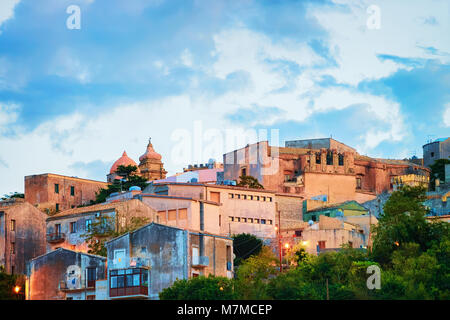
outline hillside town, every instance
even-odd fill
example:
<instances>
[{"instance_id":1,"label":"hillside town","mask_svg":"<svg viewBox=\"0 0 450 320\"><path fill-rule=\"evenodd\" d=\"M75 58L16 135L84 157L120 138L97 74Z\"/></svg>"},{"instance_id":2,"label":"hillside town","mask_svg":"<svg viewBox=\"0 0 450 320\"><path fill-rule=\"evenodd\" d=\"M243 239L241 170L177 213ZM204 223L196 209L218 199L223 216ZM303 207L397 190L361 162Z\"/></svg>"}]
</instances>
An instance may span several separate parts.
<instances>
[{"instance_id":1,"label":"hillside town","mask_svg":"<svg viewBox=\"0 0 450 320\"><path fill-rule=\"evenodd\" d=\"M178 280L209 276L234 279L239 266L235 265L237 254L235 236L244 234L254 236L277 258L280 270L288 270L291 266L285 259L292 249L301 245L307 255L316 256L349 248L367 252L373 245L373 231L383 213L384 206L393 193L407 186L424 188L427 192L424 204L428 223L437 221L450 222L450 210L446 200L450 195L450 137L430 141L423 146L423 158L397 159L373 158L359 154L356 149L332 138L285 141L285 146L274 146L263 140L226 153L220 161L212 160L202 164L187 164L181 172L168 177L163 161L166 156L159 154L150 139L137 162L123 152L105 175L105 182L50 173L38 173L24 177L24 194L15 194L0 201L0 265L5 273L16 276L14 295L27 300L85 300L160 299L160 293ZM433 174L433 164L444 161L444 178ZM165 141L154 141L156 145Z\"/></svg>"}]
</instances>

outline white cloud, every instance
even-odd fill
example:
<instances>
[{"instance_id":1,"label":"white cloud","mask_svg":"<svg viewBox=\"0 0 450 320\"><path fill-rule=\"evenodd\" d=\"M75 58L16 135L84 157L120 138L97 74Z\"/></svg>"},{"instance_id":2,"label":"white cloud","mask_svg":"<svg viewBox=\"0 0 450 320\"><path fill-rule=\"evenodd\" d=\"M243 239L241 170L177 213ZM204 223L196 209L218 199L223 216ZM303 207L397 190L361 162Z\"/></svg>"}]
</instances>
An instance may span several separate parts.
<instances>
[{"instance_id":1,"label":"white cloud","mask_svg":"<svg viewBox=\"0 0 450 320\"><path fill-rule=\"evenodd\" d=\"M450 103L448 103L444 106L446 106L446 110L444 111L443 118L444 125L447 127L450 127Z\"/></svg>"},{"instance_id":2,"label":"white cloud","mask_svg":"<svg viewBox=\"0 0 450 320\"><path fill-rule=\"evenodd\" d=\"M55 54L49 66L48 73L62 77L69 78L73 78L83 84L87 83L91 81L91 72L88 67L88 66L81 62L79 58L67 48L60 48Z\"/></svg>"},{"instance_id":3,"label":"white cloud","mask_svg":"<svg viewBox=\"0 0 450 320\"><path fill-rule=\"evenodd\" d=\"M19 0L2 0L0 3L0 26L9 19L11 19L14 15L14 9L16 5L21 1Z\"/></svg>"}]
</instances>

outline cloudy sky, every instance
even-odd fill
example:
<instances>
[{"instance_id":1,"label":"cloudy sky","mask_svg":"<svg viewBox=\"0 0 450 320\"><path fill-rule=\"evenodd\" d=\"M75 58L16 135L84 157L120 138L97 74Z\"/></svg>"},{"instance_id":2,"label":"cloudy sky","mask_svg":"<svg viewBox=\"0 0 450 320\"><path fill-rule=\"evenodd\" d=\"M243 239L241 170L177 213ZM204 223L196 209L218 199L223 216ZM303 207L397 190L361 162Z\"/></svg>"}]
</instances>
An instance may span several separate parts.
<instances>
[{"instance_id":1,"label":"cloudy sky","mask_svg":"<svg viewBox=\"0 0 450 320\"><path fill-rule=\"evenodd\" d=\"M399 158L422 155L422 146L427 140L450 135L450 5L448 0L373 0L367 1L341 0L305 1L243 0L236 1L214 0L0 0L0 195L14 191L23 191L23 176L48 172L104 180L111 165L125 150L135 161L144 152L149 136L171 175L188 164L206 162L210 158L220 159L225 151L243 146L242 136L250 141L265 139L284 146L284 140L332 137L356 148L360 153L376 157ZM77 21L73 11L66 11L71 4L80 7L80 29L70 29ZM268 132L257 137L250 133Z\"/></svg>"}]
</instances>

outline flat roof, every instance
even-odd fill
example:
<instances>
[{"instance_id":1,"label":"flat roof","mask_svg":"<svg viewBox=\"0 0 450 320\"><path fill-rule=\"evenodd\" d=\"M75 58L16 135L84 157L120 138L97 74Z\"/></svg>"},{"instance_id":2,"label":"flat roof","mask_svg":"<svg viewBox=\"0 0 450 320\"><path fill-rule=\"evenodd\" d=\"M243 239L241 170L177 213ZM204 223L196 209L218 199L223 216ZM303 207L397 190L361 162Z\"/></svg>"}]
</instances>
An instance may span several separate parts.
<instances>
[{"instance_id":1,"label":"flat roof","mask_svg":"<svg viewBox=\"0 0 450 320\"><path fill-rule=\"evenodd\" d=\"M108 182L100 181L89 179L81 178L73 176L66 176L58 174L50 173L43 173L41 174L29 175L25 176L25 179L32 177L39 176L49 176L60 177L66 179L76 180L80 180L88 182L99 183L104 184L108 184Z\"/></svg>"}]
</instances>

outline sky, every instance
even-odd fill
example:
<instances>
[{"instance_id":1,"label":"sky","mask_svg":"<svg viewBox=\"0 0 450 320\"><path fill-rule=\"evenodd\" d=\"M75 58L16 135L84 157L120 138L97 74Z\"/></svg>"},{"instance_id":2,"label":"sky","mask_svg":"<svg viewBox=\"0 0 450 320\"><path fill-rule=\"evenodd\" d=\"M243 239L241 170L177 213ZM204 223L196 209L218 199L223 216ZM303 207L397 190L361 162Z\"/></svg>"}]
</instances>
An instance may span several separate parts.
<instances>
[{"instance_id":1,"label":"sky","mask_svg":"<svg viewBox=\"0 0 450 320\"><path fill-rule=\"evenodd\" d=\"M149 137L170 175L180 171L189 164L204 163L211 158L221 161L223 154L256 141L267 140L273 145L283 146L286 140L332 137L357 149L360 154L388 158L422 157L422 144L432 139L450 136L450 2L446 0L345 0L278 1L274 0L127 0L0 0L0 195L23 190L24 176L47 172L105 181L111 165L125 152L136 161L144 153Z\"/></svg>"}]
</instances>

